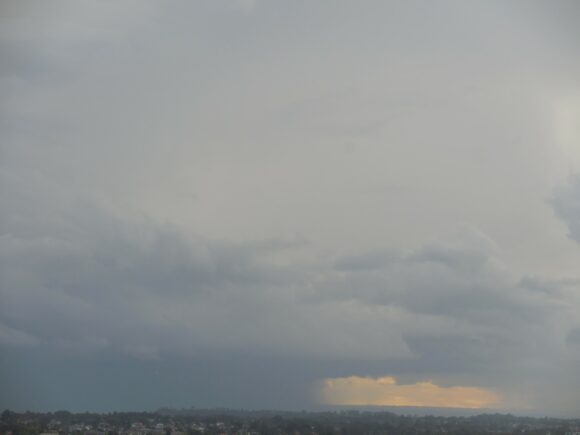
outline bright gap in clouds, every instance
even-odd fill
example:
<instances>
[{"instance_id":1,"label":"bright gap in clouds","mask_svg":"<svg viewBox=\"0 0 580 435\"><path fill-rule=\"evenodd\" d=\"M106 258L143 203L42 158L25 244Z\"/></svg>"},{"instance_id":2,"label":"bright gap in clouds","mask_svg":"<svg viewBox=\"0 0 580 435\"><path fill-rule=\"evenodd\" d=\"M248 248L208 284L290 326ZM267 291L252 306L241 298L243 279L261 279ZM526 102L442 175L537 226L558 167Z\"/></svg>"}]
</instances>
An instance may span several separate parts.
<instances>
[{"instance_id":1,"label":"bright gap in clouds","mask_svg":"<svg viewBox=\"0 0 580 435\"><path fill-rule=\"evenodd\" d=\"M556 140L562 150L563 156L562 160L566 162L567 167L563 169L573 172L576 172L580 166L580 125L578 121L580 118L580 95L569 94L565 97L555 98L555 102L552 103L554 124L554 132Z\"/></svg>"},{"instance_id":2,"label":"bright gap in clouds","mask_svg":"<svg viewBox=\"0 0 580 435\"><path fill-rule=\"evenodd\" d=\"M377 378L367 377L352 376L339 378L325 379L319 389L320 400L325 404L347 406L398 406L478 409L495 407L499 405L501 400L499 395L488 389L466 386L455 386L447 387L439 386L430 381L419 382L412 384L398 384L394 377L381 377Z\"/></svg>"}]
</instances>

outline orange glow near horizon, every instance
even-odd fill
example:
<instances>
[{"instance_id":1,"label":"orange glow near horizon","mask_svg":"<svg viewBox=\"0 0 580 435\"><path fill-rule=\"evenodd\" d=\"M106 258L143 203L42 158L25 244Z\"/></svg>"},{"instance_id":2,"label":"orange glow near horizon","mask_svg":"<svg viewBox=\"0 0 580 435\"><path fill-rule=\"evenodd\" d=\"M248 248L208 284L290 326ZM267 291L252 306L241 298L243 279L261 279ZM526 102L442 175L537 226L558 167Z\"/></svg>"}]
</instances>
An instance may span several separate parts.
<instances>
[{"instance_id":1,"label":"orange glow near horizon","mask_svg":"<svg viewBox=\"0 0 580 435\"><path fill-rule=\"evenodd\" d=\"M465 408L477 409L482 408L487 408L498 405L500 401L498 395L491 390L475 387L463 386L441 387L430 381L399 385L394 377L385 377L377 378L352 376L340 378L330 378L323 381L319 391L321 401L326 404L333 405L374 406L401 406L424 407Z\"/></svg>"}]
</instances>

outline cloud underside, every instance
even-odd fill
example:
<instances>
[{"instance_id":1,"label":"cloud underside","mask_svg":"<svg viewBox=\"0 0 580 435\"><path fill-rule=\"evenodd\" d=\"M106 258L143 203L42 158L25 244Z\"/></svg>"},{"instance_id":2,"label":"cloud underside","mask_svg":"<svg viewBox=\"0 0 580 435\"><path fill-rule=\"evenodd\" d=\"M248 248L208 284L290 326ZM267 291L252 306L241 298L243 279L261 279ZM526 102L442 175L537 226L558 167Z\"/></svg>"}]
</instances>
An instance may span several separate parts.
<instances>
[{"instance_id":1,"label":"cloud underside","mask_svg":"<svg viewBox=\"0 0 580 435\"><path fill-rule=\"evenodd\" d=\"M205 364L213 360L232 361L208 376L224 377L223 370L233 370L239 360L264 360L275 366L292 360L302 367L294 382L303 383L303 393L293 400L309 401L307 385L333 374L322 390L323 402L337 405L348 404L484 408L499 402L491 390L507 395L502 405L518 407L510 398L526 378L557 369L553 356L572 357L576 348L572 333L566 342L565 335L574 324L570 305L576 283L545 282L531 277L518 281L510 280L497 257L497 245L475 228L461 227L454 235L410 252L372 252L334 256L305 262L300 256L311 247L302 241L276 240L239 244L187 236L176 227L115 217L91 204L75 205L74 213L61 211L53 222L48 208L42 218L23 214L16 220L4 220L11 232L0 237L1 311L0 345L12 350L87 359L119 355L134 359L139 364L162 364L174 360ZM405 384L398 384L386 374L405 378ZM440 383L471 386L439 387ZM356 377L364 372L379 378ZM43 233L34 234L42 221ZM426 376L434 382L421 382Z\"/></svg>"},{"instance_id":2,"label":"cloud underside","mask_svg":"<svg viewBox=\"0 0 580 435\"><path fill-rule=\"evenodd\" d=\"M327 404L337 405L370 406L434 407L447 408L490 408L500 405L500 399L496 393L482 388L460 386L442 387L428 381L405 385L399 385L394 377L375 378L351 376L351 377L328 379L324 380L319 392L322 401Z\"/></svg>"}]
</instances>

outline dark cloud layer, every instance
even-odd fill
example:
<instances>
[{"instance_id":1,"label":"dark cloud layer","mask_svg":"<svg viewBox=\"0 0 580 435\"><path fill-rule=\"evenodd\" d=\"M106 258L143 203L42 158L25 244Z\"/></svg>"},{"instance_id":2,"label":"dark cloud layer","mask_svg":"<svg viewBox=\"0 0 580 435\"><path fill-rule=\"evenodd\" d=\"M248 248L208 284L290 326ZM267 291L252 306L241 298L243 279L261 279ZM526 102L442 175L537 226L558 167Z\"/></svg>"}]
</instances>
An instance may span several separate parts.
<instances>
[{"instance_id":1,"label":"dark cloud layer","mask_svg":"<svg viewBox=\"0 0 580 435\"><path fill-rule=\"evenodd\" d=\"M405 254L389 254L388 261L377 261L376 253L320 261L305 268L293 263L271 264L272 257L304 246L277 242L243 245L188 237L174 227L136 220L129 222L87 204L78 204L71 213L51 211L60 218L50 227L42 216L19 215L1 236L1 341L5 349L3 377L16 401L7 396L5 405L26 406L28 371L37 372L39 392L33 403L37 407L72 406L65 397L76 397L82 388L92 392L81 407L99 407L107 392L116 396L117 407L130 401L125 391L129 384L147 398L134 401L132 409L182 403L294 407L312 403L311 389L317 379L358 373L378 376L387 373L415 382L427 377L446 385L461 379L477 385L516 390L520 379L514 374L527 360L543 367L531 367L525 376L542 376L546 365L568 345L574 344L575 331L558 338L562 320L571 315L569 295L536 291L534 278L512 283L494 255L495 246L479 232L465 227L451 239ZM59 387L68 392L53 399ZM95 379L105 383L96 388Z\"/></svg>"}]
</instances>

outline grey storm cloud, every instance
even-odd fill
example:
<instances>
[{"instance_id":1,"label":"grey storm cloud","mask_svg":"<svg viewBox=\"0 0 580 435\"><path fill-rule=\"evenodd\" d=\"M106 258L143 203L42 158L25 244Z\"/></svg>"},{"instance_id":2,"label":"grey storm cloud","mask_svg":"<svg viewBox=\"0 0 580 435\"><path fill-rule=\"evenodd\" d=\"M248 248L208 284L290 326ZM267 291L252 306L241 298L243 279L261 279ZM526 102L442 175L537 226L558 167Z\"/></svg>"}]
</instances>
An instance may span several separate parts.
<instances>
[{"instance_id":1,"label":"grey storm cloud","mask_svg":"<svg viewBox=\"0 0 580 435\"><path fill-rule=\"evenodd\" d=\"M567 183L563 184L557 188L551 197L550 200L556 214L567 225L570 238L580 243L580 178L577 174L569 178Z\"/></svg>"},{"instance_id":2,"label":"grey storm cloud","mask_svg":"<svg viewBox=\"0 0 580 435\"><path fill-rule=\"evenodd\" d=\"M327 373L347 375L352 372L379 375L385 370L416 381L425 376L449 383L449 373L470 373L472 382L490 386L490 376L503 387L515 378L512 372L526 360L545 361L546 346L557 352L558 323L570 316L566 294L556 296L532 289L533 277L519 283L512 283L495 259L490 241L476 230L464 228L449 240L378 263L373 255L365 254L303 265L274 265L268 260L281 252L304 249L304 244L274 242L242 245L188 237L176 228L147 221L126 222L87 204L76 204L72 217L62 210L53 228L44 228L43 234L30 234L27 227L38 228L34 221L43 217L20 216L21 226L13 224L0 240L2 287L0 343L19 352L43 352L49 360L60 353L71 358L102 358L108 354L134 358L137 365L190 360L203 367L207 376L230 376L240 362L259 357L277 366L283 361L311 362L312 368L303 370L302 383ZM224 358L232 364L213 370L208 360ZM198 379L191 385L210 389L207 394L218 394ZM344 270L348 262L358 267Z\"/></svg>"},{"instance_id":3,"label":"grey storm cloud","mask_svg":"<svg viewBox=\"0 0 580 435\"><path fill-rule=\"evenodd\" d=\"M138 409L165 406L211 406L305 408L318 405L314 389L322 379L351 376L395 377L401 383L431 380L439 386L472 386L501 392L505 408L564 414L578 412L579 342L580 181L568 174L580 172L578 119L580 115L577 7L568 1L545 2L382 2L150 1L3 2L0 23L0 407L43 409Z\"/></svg>"}]
</instances>

